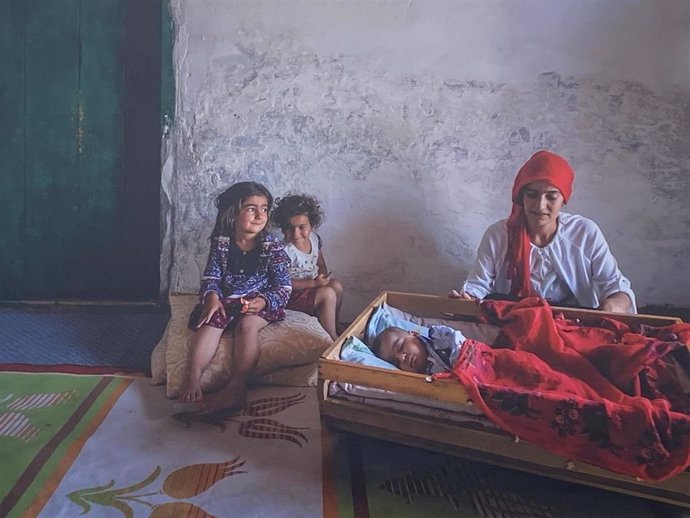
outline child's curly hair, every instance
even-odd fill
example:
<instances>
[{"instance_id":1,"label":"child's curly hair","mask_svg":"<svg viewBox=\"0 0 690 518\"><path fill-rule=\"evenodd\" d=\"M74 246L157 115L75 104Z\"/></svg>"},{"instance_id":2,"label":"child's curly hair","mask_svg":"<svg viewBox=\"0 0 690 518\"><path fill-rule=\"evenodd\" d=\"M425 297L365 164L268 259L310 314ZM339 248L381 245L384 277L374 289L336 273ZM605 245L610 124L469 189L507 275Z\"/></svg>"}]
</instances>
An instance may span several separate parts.
<instances>
[{"instance_id":1,"label":"child's curly hair","mask_svg":"<svg viewBox=\"0 0 690 518\"><path fill-rule=\"evenodd\" d=\"M307 215L310 223L313 228L319 227L323 220L324 216L319 203L316 198L308 195L289 194L276 200L271 217L272 222L281 228L285 235L289 229L289 220L293 217L299 215Z\"/></svg>"}]
</instances>

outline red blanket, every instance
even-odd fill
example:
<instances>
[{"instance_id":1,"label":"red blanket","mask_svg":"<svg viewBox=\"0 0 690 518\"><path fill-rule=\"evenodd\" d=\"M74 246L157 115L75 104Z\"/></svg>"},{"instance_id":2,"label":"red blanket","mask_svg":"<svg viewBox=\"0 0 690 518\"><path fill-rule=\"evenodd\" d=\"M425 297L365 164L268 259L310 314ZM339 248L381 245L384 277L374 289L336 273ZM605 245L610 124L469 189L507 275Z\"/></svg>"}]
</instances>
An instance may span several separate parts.
<instances>
[{"instance_id":1,"label":"red blanket","mask_svg":"<svg viewBox=\"0 0 690 518\"><path fill-rule=\"evenodd\" d=\"M502 429L560 455L647 480L661 480L677 474L690 465L690 400L687 374L690 370L690 323L658 328L644 326L630 327L615 320L603 318L597 327L584 326L554 314L548 303L538 297L516 302L484 301L481 311L489 320L502 326L502 331L493 347L471 340L466 341L454 371L474 403Z\"/></svg>"}]
</instances>

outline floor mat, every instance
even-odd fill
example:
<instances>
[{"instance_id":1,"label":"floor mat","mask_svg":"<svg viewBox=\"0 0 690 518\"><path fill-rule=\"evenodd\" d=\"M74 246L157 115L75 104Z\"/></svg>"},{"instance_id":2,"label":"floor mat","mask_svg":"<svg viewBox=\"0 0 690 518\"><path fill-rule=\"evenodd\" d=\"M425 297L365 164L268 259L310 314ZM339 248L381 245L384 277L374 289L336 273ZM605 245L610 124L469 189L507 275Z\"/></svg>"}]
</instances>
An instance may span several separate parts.
<instances>
[{"instance_id":1,"label":"floor mat","mask_svg":"<svg viewBox=\"0 0 690 518\"><path fill-rule=\"evenodd\" d=\"M320 429L316 390L302 387L252 387L247 410L231 415L204 416L164 397L164 388L151 386L148 379L130 377L11 373L0 373L0 516L11 518L71 518L78 516L105 518L242 517L356 518L473 517L489 518L648 517L680 518L690 516L687 510L381 441L343 434L330 434Z\"/></svg>"},{"instance_id":2,"label":"floor mat","mask_svg":"<svg viewBox=\"0 0 690 518\"><path fill-rule=\"evenodd\" d=\"M488 518L553 518L672 517L677 518L690 516L689 510L583 486L408 447L384 441L344 434L334 434L331 439L333 445L331 467L334 476L333 487L335 494L330 512L325 513L326 518L380 518L449 517Z\"/></svg>"},{"instance_id":3,"label":"floor mat","mask_svg":"<svg viewBox=\"0 0 690 518\"><path fill-rule=\"evenodd\" d=\"M44 309L0 308L0 364L6 364L4 370L12 370L11 364L40 365L77 365L87 367L109 367L116 370L145 371L149 369L151 352L160 339L170 316L165 311L111 307L57 308Z\"/></svg>"},{"instance_id":4,"label":"floor mat","mask_svg":"<svg viewBox=\"0 0 690 518\"><path fill-rule=\"evenodd\" d=\"M0 373L0 400L10 405L0 407L0 416L21 417L33 427L29 432L18 432L19 428L6 426L0 436L0 459L4 459L0 485L0 516L11 518L73 518L77 516L104 518L169 518L173 517L222 518L234 516L310 518L322 516L320 427L315 389L288 387L252 387L248 408L241 414L210 417L182 410L176 402L165 400L163 388L150 386L149 380L138 378L44 374Z\"/></svg>"}]
</instances>

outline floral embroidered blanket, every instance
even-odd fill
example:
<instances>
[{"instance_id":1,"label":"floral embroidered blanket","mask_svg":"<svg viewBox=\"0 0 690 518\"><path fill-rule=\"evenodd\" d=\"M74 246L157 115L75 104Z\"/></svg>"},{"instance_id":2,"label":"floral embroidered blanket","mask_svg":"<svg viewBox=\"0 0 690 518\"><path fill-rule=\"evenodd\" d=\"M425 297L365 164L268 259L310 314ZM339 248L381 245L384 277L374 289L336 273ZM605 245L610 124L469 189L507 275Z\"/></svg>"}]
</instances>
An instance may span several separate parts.
<instances>
[{"instance_id":1,"label":"floral embroidered blanket","mask_svg":"<svg viewBox=\"0 0 690 518\"><path fill-rule=\"evenodd\" d=\"M557 315L543 299L530 298L519 302L487 301L482 304L482 313L491 322L503 326L494 347L467 339L453 370L473 402L501 428L557 454L645 480L662 480L685 470L690 464L690 353L690 324L681 323L666 327L630 326L613 319L603 318L598 326L585 326Z\"/></svg>"}]
</instances>

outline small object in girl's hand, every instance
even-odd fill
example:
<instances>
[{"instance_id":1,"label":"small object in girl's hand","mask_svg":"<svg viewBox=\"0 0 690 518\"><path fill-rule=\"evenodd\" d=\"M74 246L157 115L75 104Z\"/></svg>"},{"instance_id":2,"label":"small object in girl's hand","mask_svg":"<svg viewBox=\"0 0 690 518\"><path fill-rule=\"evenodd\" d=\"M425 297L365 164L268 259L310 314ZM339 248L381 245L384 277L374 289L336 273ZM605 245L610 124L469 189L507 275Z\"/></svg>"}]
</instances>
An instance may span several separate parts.
<instances>
[{"instance_id":1,"label":"small object in girl's hand","mask_svg":"<svg viewBox=\"0 0 690 518\"><path fill-rule=\"evenodd\" d=\"M192 330L197 330L200 326L200 321L204 308L203 304L197 304L193 309L188 320L188 328Z\"/></svg>"},{"instance_id":2,"label":"small object in girl's hand","mask_svg":"<svg viewBox=\"0 0 690 518\"><path fill-rule=\"evenodd\" d=\"M240 301L242 305L241 312L241 313L246 314L249 309L249 301L243 298L240 298Z\"/></svg>"}]
</instances>

